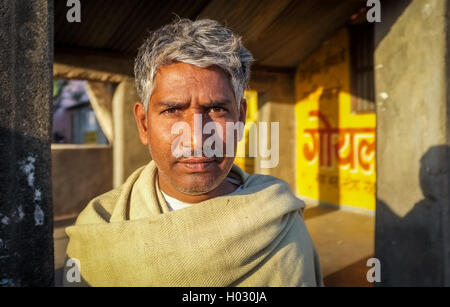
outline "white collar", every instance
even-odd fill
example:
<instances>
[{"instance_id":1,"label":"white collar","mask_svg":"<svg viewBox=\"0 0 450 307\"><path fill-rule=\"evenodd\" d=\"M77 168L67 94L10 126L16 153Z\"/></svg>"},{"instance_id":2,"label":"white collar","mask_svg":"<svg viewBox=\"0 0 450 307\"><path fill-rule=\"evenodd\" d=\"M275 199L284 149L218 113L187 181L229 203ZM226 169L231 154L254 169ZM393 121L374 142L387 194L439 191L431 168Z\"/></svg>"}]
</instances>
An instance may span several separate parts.
<instances>
[{"instance_id":1,"label":"white collar","mask_svg":"<svg viewBox=\"0 0 450 307\"><path fill-rule=\"evenodd\" d=\"M195 204L196 203L191 203L183 202L179 200L168 195L161 190L161 192L164 198L165 199L169 209L171 211L177 210L189 207ZM228 194L228 195L239 192L242 188L241 184L239 187L232 192ZM233 179L228 177L226 179L234 183Z\"/></svg>"}]
</instances>

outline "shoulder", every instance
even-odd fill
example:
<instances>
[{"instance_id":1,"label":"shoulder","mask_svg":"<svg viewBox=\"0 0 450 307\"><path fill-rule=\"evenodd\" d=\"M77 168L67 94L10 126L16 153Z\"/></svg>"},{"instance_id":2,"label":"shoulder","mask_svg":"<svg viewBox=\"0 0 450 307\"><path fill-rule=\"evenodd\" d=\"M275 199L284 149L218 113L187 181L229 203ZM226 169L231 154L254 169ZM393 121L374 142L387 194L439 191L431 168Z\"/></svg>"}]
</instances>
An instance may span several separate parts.
<instances>
[{"instance_id":1,"label":"shoulder","mask_svg":"<svg viewBox=\"0 0 450 307\"><path fill-rule=\"evenodd\" d=\"M264 194L270 195L276 200L295 203L299 210L300 215L303 219L304 210L306 206L305 202L300 198L296 196L291 187L287 182L281 179L271 175L259 174L252 174L248 176L243 187L247 189L247 191L255 193L261 191L268 191Z\"/></svg>"},{"instance_id":2,"label":"shoulder","mask_svg":"<svg viewBox=\"0 0 450 307\"><path fill-rule=\"evenodd\" d=\"M247 176L247 178L245 182L245 185L251 187L251 186L266 187L273 186L283 190L285 192L287 192L293 194L292 190L289 184L285 181L277 177L271 175L261 174L252 174Z\"/></svg>"},{"instance_id":3,"label":"shoulder","mask_svg":"<svg viewBox=\"0 0 450 307\"><path fill-rule=\"evenodd\" d=\"M281 186L290 188L289 184L285 181L279 178L275 177L271 175L261 174L250 174L241 169L238 165L234 164L228 176L234 178L236 178L243 182L244 187L249 187L257 185L260 186L277 185L281 185Z\"/></svg>"},{"instance_id":4,"label":"shoulder","mask_svg":"<svg viewBox=\"0 0 450 307\"><path fill-rule=\"evenodd\" d=\"M116 201L120 195L121 187L115 189L111 190L92 199L80 213L77 218L75 225L88 224L103 222L109 222L111 216L116 204Z\"/></svg>"}]
</instances>

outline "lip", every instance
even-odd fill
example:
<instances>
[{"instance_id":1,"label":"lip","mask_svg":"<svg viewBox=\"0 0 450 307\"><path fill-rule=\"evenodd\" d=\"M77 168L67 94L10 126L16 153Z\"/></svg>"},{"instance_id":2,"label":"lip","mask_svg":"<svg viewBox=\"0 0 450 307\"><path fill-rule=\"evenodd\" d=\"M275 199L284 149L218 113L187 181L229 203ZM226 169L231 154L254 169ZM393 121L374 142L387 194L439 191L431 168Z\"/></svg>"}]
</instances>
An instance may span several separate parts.
<instances>
[{"instance_id":1,"label":"lip","mask_svg":"<svg viewBox=\"0 0 450 307\"><path fill-rule=\"evenodd\" d=\"M210 158L201 157L197 158L191 158L180 160L178 163L185 168L191 171L199 172L203 172L206 171L217 162L214 158Z\"/></svg>"},{"instance_id":2,"label":"lip","mask_svg":"<svg viewBox=\"0 0 450 307\"><path fill-rule=\"evenodd\" d=\"M206 163L215 161L215 159L214 158L200 157L197 157L193 158L189 158L183 159L178 162L182 163Z\"/></svg>"}]
</instances>

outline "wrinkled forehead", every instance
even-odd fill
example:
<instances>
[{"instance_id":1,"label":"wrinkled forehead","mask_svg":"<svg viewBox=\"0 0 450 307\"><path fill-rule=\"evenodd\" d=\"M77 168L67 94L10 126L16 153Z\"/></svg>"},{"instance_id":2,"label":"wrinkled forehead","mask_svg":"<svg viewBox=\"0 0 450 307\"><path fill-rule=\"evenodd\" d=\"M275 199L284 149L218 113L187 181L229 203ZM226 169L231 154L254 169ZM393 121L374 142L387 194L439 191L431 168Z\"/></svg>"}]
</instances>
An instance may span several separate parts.
<instances>
[{"instance_id":1,"label":"wrinkled forehead","mask_svg":"<svg viewBox=\"0 0 450 307\"><path fill-rule=\"evenodd\" d=\"M178 98L183 95L186 98L194 96L198 98L208 98L214 100L227 100L234 101L234 94L230 79L227 73L219 67L215 66L210 66L206 68L202 68L194 65L183 63L173 63L175 64L166 65L159 68L155 76L152 97L159 98L162 96L166 99L171 97Z\"/></svg>"}]
</instances>

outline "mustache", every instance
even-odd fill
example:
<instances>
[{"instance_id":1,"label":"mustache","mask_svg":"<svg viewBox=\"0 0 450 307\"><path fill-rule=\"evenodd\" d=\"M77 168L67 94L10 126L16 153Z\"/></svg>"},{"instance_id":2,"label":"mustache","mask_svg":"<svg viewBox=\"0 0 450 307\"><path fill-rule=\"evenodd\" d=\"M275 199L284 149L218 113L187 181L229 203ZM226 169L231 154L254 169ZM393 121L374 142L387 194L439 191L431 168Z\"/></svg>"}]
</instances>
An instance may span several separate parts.
<instances>
[{"instance_id":1,"label":"mustache","mask_svg":"<svg viewBox=\"0 0 450 307\"><path fill-rule=\"evenodd\" d=\"M208 148L204 148L205 143L201 146L191 146L190 142L186 144L183 143L181 138L176 138L173 142L171 146L171 155L178 160L181 160L185 158L195 157L197 158L201 157L210 158L215 158L217 161L217 158L222 158L223 153L219 153L217 156L214 151Z\"/></svg>"},{"instance_id":2,"label":"mustache","mask_svg":"<svg viewBox=\"0 0 450 307\"><path fill-rule=\"evenodd\" d=\"M176 154L176 156L187 157L203 157L203 149L201 148L193 148L189 146L185 147L186 146L182 146L177 148L177 152L173 154Z\"/></svg>"},{"instance_id":3,"label":"mustache","mask_svg":"<svg viewBox=\"0 0 450 307\"><path fill-rule=\"evenodd\" d=\"M173 148L172 153L172 157L175 157L176 161L179 162L197 162L201 160L204 160L205 162L212 161L221 161L225 158L221 155L217 156L218 155L205 155L205 153L202 148L182 147L176 147L178 148ZM198 161L193 161L196 160Z\"/></svg>"},{"instance_id":4,"label":"mustache","mask_svg":"<svg viewBox=\"0 0 450 307\"><path fill-rule=\"evenodd\" d=\"M183 160L187 160L191 158L203 158L213 160L220 160L224 159L222 155L218 156L214 155L210 156L211 155L206 155L201 149L199 150L193 150L190 148L183 148L178 152L173 154L178 161Z\"/></svg>"}]
</instances>

